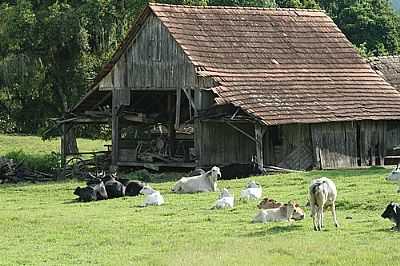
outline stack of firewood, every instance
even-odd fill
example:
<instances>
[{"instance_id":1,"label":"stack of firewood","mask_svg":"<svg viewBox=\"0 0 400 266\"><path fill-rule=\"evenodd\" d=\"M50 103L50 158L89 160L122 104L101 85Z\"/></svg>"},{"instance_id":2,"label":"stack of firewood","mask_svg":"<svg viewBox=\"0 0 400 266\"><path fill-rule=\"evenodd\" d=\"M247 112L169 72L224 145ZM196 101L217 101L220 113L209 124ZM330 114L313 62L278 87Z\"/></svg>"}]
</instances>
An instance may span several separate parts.
<instances>
[{"instance_id":1,"label":"stack of firewood","mask_svg":"<svg viewBox=\"0 0 400 266\"><path fill-rule=\"evenodd\" d=\"M37 182L41 182L53 180L57 179L57 176L39 171L35 170L27 169L29 168L24 167L23 162L16 162L12 159L9 159L4 157L0 157L0 184L5 183L16 183L26 181Z\"/></svg>"}]
</instances>

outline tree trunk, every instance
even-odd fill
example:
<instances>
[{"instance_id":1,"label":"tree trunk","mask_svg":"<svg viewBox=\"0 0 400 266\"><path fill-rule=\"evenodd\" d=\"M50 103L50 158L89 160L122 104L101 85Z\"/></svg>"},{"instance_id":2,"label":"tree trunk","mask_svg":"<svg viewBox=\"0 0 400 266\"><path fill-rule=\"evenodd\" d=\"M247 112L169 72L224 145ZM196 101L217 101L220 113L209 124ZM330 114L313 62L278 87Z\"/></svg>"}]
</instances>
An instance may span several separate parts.
<instances>
[{"instance_id":1,"label":"tree trunk","mask_svg":"<svg viewBox=\"0 0 400 266\"><path fill-rule=\"evenodd\" d=\"M67 128L67 132L65 134L65 140L64 138L65 144L65 149L66 155L71 154L77 153L79 152L77 144L75 132L75 128L71 125L69 131Z\"/></svg>"}]
</instances>

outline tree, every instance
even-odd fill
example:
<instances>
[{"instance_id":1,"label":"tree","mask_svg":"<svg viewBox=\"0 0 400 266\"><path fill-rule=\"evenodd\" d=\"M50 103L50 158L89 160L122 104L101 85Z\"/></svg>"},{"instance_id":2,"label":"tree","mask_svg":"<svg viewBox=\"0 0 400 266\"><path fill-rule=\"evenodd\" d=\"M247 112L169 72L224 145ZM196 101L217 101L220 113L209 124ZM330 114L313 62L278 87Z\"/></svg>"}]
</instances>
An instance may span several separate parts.
<instances>
[{"instance_id":1,"label":"tree","mask_svg":"<svg viewBox=\"0 0 400 266\"><path fill-rule=\"evenodd\" d=\"M352 43L359 47L363 45L369 53L376 55L395 54L400 52L400 48L399 44L400 36L399 32L400 26L400 20L399 15L395 12L390 3L386 0L365 0L361 1L353 0L320 0L321 7L326 10L331 17Z\"/></svg>"}]
</instances>

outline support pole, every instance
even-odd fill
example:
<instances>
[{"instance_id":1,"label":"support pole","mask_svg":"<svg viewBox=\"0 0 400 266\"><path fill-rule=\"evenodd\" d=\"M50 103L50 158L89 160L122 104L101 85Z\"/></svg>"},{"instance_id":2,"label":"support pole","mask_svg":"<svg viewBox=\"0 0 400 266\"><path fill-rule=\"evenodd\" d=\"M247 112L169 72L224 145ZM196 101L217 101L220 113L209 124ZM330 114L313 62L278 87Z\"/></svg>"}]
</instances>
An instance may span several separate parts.
<instances>
[{"instance_id":1,"label":"support pole","mask_svg":"<svg viewBox=\"0 0 400 266\"><path fill-rule=\"evenodd\" d=\"M181 99L181 91L183 91L179 88L177 88L176 91L176 100L175 117L175 126L174 124L175 130L179 128L180 124L180 117Z\"/></svg>"},{"instance_id":2,"label":"support pole","mask_svg":"<svg viewBox=\"0 0 400 266\"><path fill-rule=\"evenodd\" d=\"M112 97L112 166L116 166L118 161L119 133L119 125L118 112L119 108L118 99L115 87L113 90Z\"/></svg>"},{"instance_id":3,"label":"support pole","mask_svg":"<svg viewBox=\"0 0 400 266\"><path fill-rule=\"evenodd\" d=\"M176 134L174 123L175 123L174 118L174 112L172 95L170 94L168 94L168 107L167 105L168 111L168 132L169 150L169 154L172 158L175 154L175 150Z\"/></svg>"},{"instance_id":4,"label":"support pole","mask_svg":"<svg viewBox=\"0 0 400 266\"><path fill-rule=\"evenodd\" d=\"M263 136L265 132L265 130L262 126L257 123L255 125L255 130L256 148L256 156L257 164L260 170L263 170L264 166L263 146Z\"/></svg>"}]
</instances>

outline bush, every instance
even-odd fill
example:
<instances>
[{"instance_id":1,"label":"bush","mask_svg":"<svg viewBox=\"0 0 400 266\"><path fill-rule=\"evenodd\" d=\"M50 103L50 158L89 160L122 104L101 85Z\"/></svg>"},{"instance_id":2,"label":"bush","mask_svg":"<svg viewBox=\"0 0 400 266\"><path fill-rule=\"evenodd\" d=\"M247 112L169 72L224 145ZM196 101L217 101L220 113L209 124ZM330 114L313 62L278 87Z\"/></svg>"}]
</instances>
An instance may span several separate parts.
<instances>
[{"instance_id":1,"label":"bush","mask_svg":"<svg viewBox=\"0 0 400 266\"><path fill-rule=\"evenodd\" d=\"M60 167L60 155L56 153L46 154L43 155L39 154L27 154L20 150L18 151L14 151L7 153L4 157L9 159L13 159L17 163L23 161L23 166L32 170L36 170L46 172L52 172L56 168Z\"/></svg>"}]
</instances>

